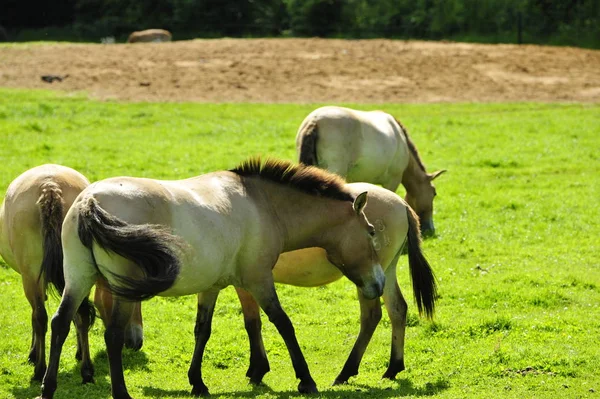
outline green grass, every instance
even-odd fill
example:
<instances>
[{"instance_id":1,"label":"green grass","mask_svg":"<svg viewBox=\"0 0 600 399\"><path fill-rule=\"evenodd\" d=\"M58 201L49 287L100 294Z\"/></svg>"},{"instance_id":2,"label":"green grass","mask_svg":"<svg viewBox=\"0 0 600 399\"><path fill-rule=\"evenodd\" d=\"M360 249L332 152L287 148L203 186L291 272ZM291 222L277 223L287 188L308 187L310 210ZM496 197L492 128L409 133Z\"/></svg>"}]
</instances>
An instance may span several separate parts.
<instances>
[{"instance_id":1,"label":"green grass","mask_svg":"<svg viewBox=\"0 0 600 399\"><path fill-rule=\"evenodd\" d=\"M380 380L388 361L390 329L385 315L363 359L359 376L340 388L330 386L345 361L358 331L358 306L353 285L345 280L315 290L278 286L279 296L292 321L315 380L324 398L384 398L432 396L443 398L594 398L600 390L600 262L600 105L563 104L461 104L411 105L387 104L360 108L384 108L406 124L430 171L445 168L449 171L435 182L438 189L435 219L438 236L425 242L423 247L438 277L441 296L434 324L417 318L405 258L400 258L399 280L410 307L406 346L406 369L395 382ZM174 180L232 166L250 155L261 154L294 159L294 134L304 116L318 105L204 104L139 104L88 101L85 97L34 91L0 90L0 195L18 174L36 165L51 162L72 166L94 180L122 174ZM189 398L187 368L192 354L195 298L154 298L144 305L145 341L142 353L124 352L125 377L134 398ZM248 347L241 314L232 288L227 288L219 299L204 363L204 379L215 397L282 398L295 395L296 381L284 343L270 323L264 319L264 335L272 370L265 378L265 386L253 389L244 377L248 362ZM30 310L16 272L0 266L0 398L31 398L39 394L39 384L28 381L34 370L26 362L30 333ZM91 332L92 355L96 368L96 384L81 386L72 333L65 345L59 373L57 398L110 398L107 358L102 337L103 327L99 322ZM51 298L49 308L52 313L59 302Z\"/></svg>"}]
</instances>

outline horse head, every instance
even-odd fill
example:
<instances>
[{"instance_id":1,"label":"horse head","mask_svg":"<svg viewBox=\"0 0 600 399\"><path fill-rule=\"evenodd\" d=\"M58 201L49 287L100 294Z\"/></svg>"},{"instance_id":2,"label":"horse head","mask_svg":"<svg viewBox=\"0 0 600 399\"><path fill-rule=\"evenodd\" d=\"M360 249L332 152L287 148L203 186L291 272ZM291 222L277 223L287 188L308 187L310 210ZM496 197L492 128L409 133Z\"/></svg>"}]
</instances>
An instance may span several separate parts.
<instances>
[{"instance_id":1,"label":"horse head","mask_svg":"<svg viewBox=\"0 0 600 399\"><path fill-rule=\"evenodd\" d=\"M425 174L425 178L421 180L419 184L411 185L411 190L407 190L405 198L406 201L419 217L422 236L433 236L435 233L435 228L433 220L433 203L434 199L437 194L436 189L432 182L436 178L447 171L445 169L431 173Z\"/></svg>"},{"instance_id":2,"label":"horse head","mask_svg":"<svg viewBox=\"0 0 600 399\"><path fill-rule=\"evenodd\" d=\"M333 246L326 249L328 260L358 287L364 297L368 299L373 299L382 295L385 281L385 276L374 247L375 228L367 219L363 211L367 201L367 192L363 192L357 196L349 210L351 214L347 221L331 231Z\"/></svg>"}]
</instances>

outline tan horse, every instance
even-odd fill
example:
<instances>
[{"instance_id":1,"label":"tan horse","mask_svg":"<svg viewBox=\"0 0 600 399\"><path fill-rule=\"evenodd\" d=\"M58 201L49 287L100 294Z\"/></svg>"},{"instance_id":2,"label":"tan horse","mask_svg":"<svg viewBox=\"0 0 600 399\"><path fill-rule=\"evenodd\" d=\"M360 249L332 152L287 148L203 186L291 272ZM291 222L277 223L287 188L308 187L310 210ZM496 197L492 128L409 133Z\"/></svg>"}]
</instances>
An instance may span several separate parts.
<instances>
[{"instance_id":1,"label":"tan horse","mask_svg":"<svg viewBox=\"0 0 600 399\"><path fill-rule=\"evenodd\" d=\"M63 227L64 268L66 287L59 307L53 318L50 362L43 381L42 398L52 398L57 386L57 374L62 346L69 331L69 322L80 303L86 298L97 279L105 279L115 297L105 334L112 386L112 396L117 399L130 399L125 385L121 358L125 330L137 301L156 296L178 296L200 293L195 333L196 345L188 375L193 395L207 395L208 389L202 380L201 365L204 348L209 338L213 311L219 291L230 284L250 292L281 334L289 351L299 382L298 390L305 393L318 392L288 317L281 307L274 286L272 270L280 253L307 247L323 247L331 262L356 284L364 298L374 299L382 295L385 277L373 246L374 227L369 224L363 212L367 199L366 191L356 196L346 190L344 181L335 175L316 168L276 161L251 160L230 171L216 172L181 181L163 181L126 177L114 178L94 183L81 193L67 215Z\"/></svg>"},{"instance_id":2,"label":"tan horse","mask_svg":"<svg viewBox=\"0 0 600 399\"><path fill-rule=\"evenodd\" d=\"M396 265L403 248L407 246L410 271L413 283L413 291L419 312L430 318L433 316L436 296L436 285L433 273L420 248L419 221L412 209L398 196L386 189L366 183L354 183L347 186L351 193L369 192L369 201L364 210L368 220L374 224L376 231L374 239L378 258L385 271L386 280L383 297L392 327L391 359L383 378L394 379L397 373L404 370L404 344L407 309L407 304L399 288L396 276ZM309 287L321 286L337 280L342 277L342 273L328 261L326 252L320 248L309 248L282 253L273 271L274 282L298 286ZM252 383L259 384L265 373L269 371L269 365L262 339L259 307L250 294L237 287L237 292L241 302L251 350L250 363L247 375ZM359 292L361 323L360 332L348 359L334 384L346 383L351 376L356 375L363 355L381 316L381 308L379 299L367 299Z\"/></svg>"},{"instance_id":3,"label":"tan horse","mask_svg":"<svg viewBox=\"0 0 600 399\"><path fill-rule=\"evenodd\" d=\"M392 328L391 356L388 367L382 378L394 379L398 372L404 370L404 350L407 309L407 304L399 288L396 275L396 266L400 253L407 248L409 265L413 281L413 291L419 312L432 318L436 296L436 285L432 270L420 250L419 222L417 217L410 207L397 195L386 189L366 183L353 183L347 185L348 190L355 195L368 191L369 200L364 210L367 219L374 224L376 232L374 237L376 252L380 263L384 269L386 278L383 297ZM322 286L337 280L343 276L342 272L328 261L326 252L321 248L306 248L281 254L273 270L274 282L297 286L308 287ZM259 384L264 376L270 369L261 334L260 308L252 296L242 289L237 288L243 311L251 349L250 364L247 374L252 384ZM361 326L359 335L348 359L342 370L335 380L335 384L346 383L351 376L356 375L363 355L375 329L381 318L381 308L379 300L367 300L359 291L358 295L361 313ZM142 319L141 310L139 306L134 312L130 329L141 336L142 332ZM110 304L111 297L109 293L104 299ZM100 303L98 307L107 306Z\"/></svg>"},{"instance_id":4,"label":"tan horse","mask_svg":"<svg viewBox=\"0 0 600 399\"><path fill-rule=\"evenodd\" d=\"M299 161L305 164L318 166L345 177L348 182L367 182L380 185L395 192L401 182L406 190L406 201L419 216L422 234L431 236L435 231L433 220L433 200L437 192L431 182L446 170L442 170L429 174L420 158L417 150L404 127L390 115L381 111L365 112L342 107L329 106L318 109L309 114L302 123L296 137L296 147Z\"/></svg>"},{"instance_id":5,"label":"tan horse","mask_svg":"<svg viewBox=\"0 0 600 399\"><path fill-rule=\"evenodd\" d=\"M84 176L72 169L58 165L47 164L28 170L16 178L8 187L4 201L0 210L0 254L7 264L21 275L25 294L32 308L32 342L28 360L35 365L33 380L41 380L46 370L45 349L45 337L48 321L45 305L48 284L62 294L65 285L62 266L61 228L64 216L77 196L90 183ZM78 331L78 345L77 358L83 360L81 371L84 382L92 381L93 369L89 354L88 331L94 320L95 310L89 301L82 301L74 321Z\"/></svg>"},{"instance_id":6,"label":"tan horse","mask_svg":"<svg viewBox=\"0 0 600 399\"><path fill-rule=\"evenodd\" d=\"M127 42L130 43L159 42L170 42L172 39L172 35L169 31L162 29L147 29L149 30L138 31L131 33L129 37Z\"/></svg>"}]
</instances>

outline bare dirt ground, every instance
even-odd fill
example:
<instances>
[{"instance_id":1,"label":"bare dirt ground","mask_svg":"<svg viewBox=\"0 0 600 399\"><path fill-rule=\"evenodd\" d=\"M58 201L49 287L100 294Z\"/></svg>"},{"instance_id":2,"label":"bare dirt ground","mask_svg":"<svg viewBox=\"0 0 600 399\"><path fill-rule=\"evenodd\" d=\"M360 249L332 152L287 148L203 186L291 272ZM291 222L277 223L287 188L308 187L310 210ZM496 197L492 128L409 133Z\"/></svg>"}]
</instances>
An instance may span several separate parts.
<instances>
[{"instance_id":1,"label":"bare dirt ground","mask_svg":"<svg viewBox=\"0 0 600 399\"><path fill-rule=\"evenodd\" d=\"M555 101L600 102L600 51L573 48L524 45L489 45L436 42L377 40L272 39L216 39L144 44L37 44L0 47L0 87L47 88L68 91L85 91L95 98L141 101L264 102L289 102L296 103L319 102L444 102ZM47 83L41 80L41 75L70 75L62 82Z\"/></svg>"}]
</instances>

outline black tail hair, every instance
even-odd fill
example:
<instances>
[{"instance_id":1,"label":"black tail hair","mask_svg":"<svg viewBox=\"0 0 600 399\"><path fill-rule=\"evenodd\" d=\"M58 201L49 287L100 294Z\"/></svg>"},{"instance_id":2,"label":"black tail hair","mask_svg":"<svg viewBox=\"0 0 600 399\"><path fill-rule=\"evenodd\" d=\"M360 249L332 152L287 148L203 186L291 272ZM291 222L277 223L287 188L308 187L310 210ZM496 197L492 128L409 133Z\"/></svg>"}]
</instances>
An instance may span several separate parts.
<instances>
[{"instance_id":1,"label":"black tail hair","mask_svg":"<svg viewBox=\"0 0 600 399\"><path fill-rule=\"evenodd\" d=\"M311 165L318 166L317 149L318 131L318 127L316 122L311 122L304 126L301 133L302 135L302 140L300 148L299 162L307 165Z\"/></svg>"},{"instance_id":2,"label":"black tail hair","mask_svg":"<svg viewBox=\"0 0 600 399\"><path fill-rule=\"evenodd\" d=\"M51 292L55 294L61 295L64 289L65 283L63 269L63 254L61 240L62 223L64 218L63 211L64 202L62 196L62 191L57 183L51 182L42 183L40 196L37 202L40 212L41 219L43 256L39 279L43 279L46 288L51 288Z\"/></svg>"},{"instance_id":3,"label":"black tail hair","mask_svg":"<svg viewBox=\"0 0 600 399\"><path fill-rule=\"evenodd\" d=\"M431 267L421 251L421 241L419 221L418 217L411 208L407 205L407 212L409 228L407 241L409 265L413 288L413 292L420 316L424 313L428 319L432 319L435 311L435 302L438 296L436 280Z\"/></svg>"},{"instance_id":4,"label":"black tail hair","mask_svg":"<svg viewBox=\"0 0 600 399\"><path fill-rule=\"evenodd\" d=\"M100 207L95 198L88 197L80 209L78 231L81 242L91 251L94 242L103 249L117 254L131 261L137 265L142 273L142 278L134 278L113 273L112 276L119 284L109 284L110 291L121 298L133 301L140 301L148 299L170 288L174 283L180 271L180 264L176 249L180 246L180 239L174 235L165 226L148 224L136 225L130 224L110 214Z\"/></svg>"},{"instance_id":5,"label":"black tail hair","mask_svg":"<svg viewBox=\"0 0 600 399\"><path fill-rule=\"evenodd\" d=\"M46 182L41 185L41 193L37 203L40 209L41 225L43 241L42 240L43 255L40 273L37 279L43 279L46 289L50 288L51 293L57 295L62 295L65 285L65 281L63 267L63 254L61 237L62 225L64 218L64 201L62 195L62 191L58 184L51 182ZM80 306L79 311L89 317L89 322L88 329L92 327L96 318L96 313L95 308L91 301L87 298Z\"/></svg>"}]
</instances>

